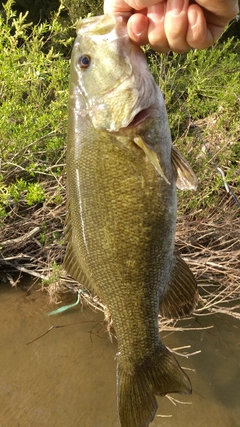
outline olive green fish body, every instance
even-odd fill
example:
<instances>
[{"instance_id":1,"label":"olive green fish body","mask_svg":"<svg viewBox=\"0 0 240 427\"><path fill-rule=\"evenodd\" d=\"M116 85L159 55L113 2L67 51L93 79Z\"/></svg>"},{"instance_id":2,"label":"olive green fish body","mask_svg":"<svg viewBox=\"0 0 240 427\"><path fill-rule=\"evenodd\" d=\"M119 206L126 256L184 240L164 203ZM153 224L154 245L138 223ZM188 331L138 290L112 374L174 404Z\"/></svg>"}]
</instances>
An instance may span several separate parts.
<instances>
[{"instance_id":1,"label":"olive green fish body","mask_svg":"<svg viewBox=\"0 0 240 427\"><path fill-rule=\"evenodd\" d=\"M110 311L118 341L117 371L118 409L121 427L147 427L154 417L157 406L155 395L163 395L169 392L192 392L189 380L172 355L161 342L158 330L158 309L165 315L178 317L191 311L196 301L196 285L192 275L184 263L175 252L174 241L176 218L176 183L191 182L194 178L185 160L173 148L166 113L161 94L147 69L141 53L131 44L126 35L126 23L123 18L99 17L80 21L77 38L72 57L70 89L67 160L67 171L69 210L66 232L68 245L65 261L66 268L72 276L101 297ZM143 76L136 72L136 55L143 65ZM94 62L94 55L104 63Z\"/></svg>"},{"instance_id":2,"label":"olive green fish body","mask_svg":"<svg viewBox=\"0 0 240 427\"><path fill-rule=\"evenodd\" d=\"M141 340L144 334L143 326L140 321L145 325L147 339L151 334L152 326L158 341L157 315L159 310L159 298L164 289L164 284L167 283L173 250L173 239L175 228L176 202L175 185L169 186L158 174L144 154L129 138L124 146L114 135L110 139L106 133L89 130L86 134L82 125L82 146L69 150L67 163L68 171L68 190L71 203L71 221L74 234L72 241L73 252L86 276L92 289L103 299L111 313L117 333L120 351L124 353L124 346L121 341L131 338L131 325L136 325L137 340ZM145 318L153 320L150 326Z\"/></svg>"}]
</instances>

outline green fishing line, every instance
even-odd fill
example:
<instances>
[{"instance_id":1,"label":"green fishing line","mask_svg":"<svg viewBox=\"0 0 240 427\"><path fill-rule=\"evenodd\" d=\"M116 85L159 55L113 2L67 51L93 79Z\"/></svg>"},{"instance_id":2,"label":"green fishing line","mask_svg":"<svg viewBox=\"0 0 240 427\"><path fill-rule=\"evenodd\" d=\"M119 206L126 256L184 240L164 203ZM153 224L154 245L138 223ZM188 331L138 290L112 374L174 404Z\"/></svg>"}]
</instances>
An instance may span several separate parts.
<instances>
[{"instance_id":1,"label":"green fishing line","mask_svg":"<svg viewBox=\"0 0 240 427\"><path fill-rule=\"evenodd\" d=\"M77 301L75 303L58 308L58 309L45 314L45 316L50 316L58 314L63 312L79 304L80 300L80 296L82 292L85 292L82 290L78 290L78 294Z\"/></svg>"}]
</instances>

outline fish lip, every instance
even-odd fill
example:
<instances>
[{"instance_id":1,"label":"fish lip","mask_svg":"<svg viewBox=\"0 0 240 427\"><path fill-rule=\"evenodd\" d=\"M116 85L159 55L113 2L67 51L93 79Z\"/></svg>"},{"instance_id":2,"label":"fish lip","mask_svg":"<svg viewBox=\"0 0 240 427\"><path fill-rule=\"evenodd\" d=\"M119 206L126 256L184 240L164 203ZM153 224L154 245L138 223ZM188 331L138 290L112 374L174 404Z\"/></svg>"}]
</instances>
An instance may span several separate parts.
<instances>
[{"instance_id":1,"label":"fish lip","mask_svg":"<svg viewBox=\"0 0 240 427\"><path fill-rule=\"evenodd\" d=\"M142 110L141 110L136 114L132 120L124 129L129 129L137 127L144 122L149 117L150 113L150 108L146 108Z\"/></svg>"}]
</instances>

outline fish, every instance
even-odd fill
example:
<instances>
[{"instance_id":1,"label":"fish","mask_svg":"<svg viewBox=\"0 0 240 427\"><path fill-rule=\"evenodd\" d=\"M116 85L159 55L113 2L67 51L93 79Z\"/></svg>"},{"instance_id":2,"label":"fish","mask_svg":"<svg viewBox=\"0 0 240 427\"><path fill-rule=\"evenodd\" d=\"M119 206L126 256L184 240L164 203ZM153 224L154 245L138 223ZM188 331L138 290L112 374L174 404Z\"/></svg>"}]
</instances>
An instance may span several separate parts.
<instances>
[{"instance_id":1,"label":"fish","mask_svg":"<svg viewBox=\"0 0 240 427\"><path fill-rule=\"evenodd\" d=\"M162 94L149 70L145 56L141 48L131 42L127 32L127 16L119 14L85 18L77 22L77 34L71 56L66 168L68 203L65 231L67 244L64 266L68 273L84 287L100 297L110 313L118 343L116 388L117 392L117 410L121 427L147 427L154 418L158 406L156 396L163 396L169 393L192 393L190 380L173 355L162 342L159 333L158 314L170 318L177 318L189 315L195 307L198 297L197 285L194 276L176 249L174 242L176 223L177 202L176 189L195 189L197 184L195 175L188 163L173 145L165 106Z\"/></svg>"}]
</instances>

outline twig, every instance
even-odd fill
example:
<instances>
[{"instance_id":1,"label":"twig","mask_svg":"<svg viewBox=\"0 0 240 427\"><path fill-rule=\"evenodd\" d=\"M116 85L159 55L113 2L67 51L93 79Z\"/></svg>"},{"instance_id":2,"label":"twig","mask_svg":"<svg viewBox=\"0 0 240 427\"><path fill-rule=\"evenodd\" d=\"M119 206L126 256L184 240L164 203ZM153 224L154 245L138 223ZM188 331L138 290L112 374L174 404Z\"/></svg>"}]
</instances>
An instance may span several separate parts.
<instances>
[{"instance_id":1,"label":"twig","mask_svg":"<svg viewBox=\"0 0 240 427\"><path fill-rule=\"evenodd\" d=\"M193 403L191 402L184 402L180 401L175 398L171 397L173 396L166 395L166 397L172 402L175 407L177 404L177 403L185 405L186 404L190 405Z\"/></svg>"},{"instance_id":2,"label":"twig","mask_svg":"<svg viewBox=\"0 0 240 427\"><path fill-rule=\"evenodd\" d=\"M46 281L47 280L50 278L46 276L38 273L36 271L30 270L22 266L16 265L12 263L6 262L4 262L4 265L8 266L13 269L19 271L23 273L25 273L31 276L33 276Z\"/></svg>"},{"instance_id":3,"label":"twig","mask_svg":"<svg viewBox=\"0 0 240 427\"><path fill-rule=\"evenodd\" d=\"M7 240L0 242L0 246L4 246L15 245L23 242L24 241L28 240L28 239L36 234L40 231L40 227L36 226L38 227L36 227L30 231L21 236L17 238Z\"/></svg>"},{"instance_id":4,"label":"twig","mask_svg":"<svg viewBox=\"0 0 240 427\"><path fill-rule=\"evenodd\" d=\"M79 325L81 323L97 323L93 320L89 320L89 321L76 322L74 323L59 325L53 325L45 332L41 335L31 341L27 342L26 345L32 344L34 342L38 340L46 335L51 331L54 329L57 329L66 327L75 325Z\"/></svg>"}]
</instances>

